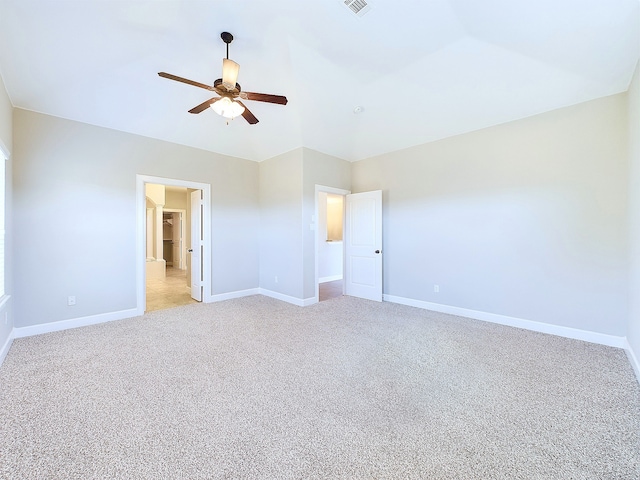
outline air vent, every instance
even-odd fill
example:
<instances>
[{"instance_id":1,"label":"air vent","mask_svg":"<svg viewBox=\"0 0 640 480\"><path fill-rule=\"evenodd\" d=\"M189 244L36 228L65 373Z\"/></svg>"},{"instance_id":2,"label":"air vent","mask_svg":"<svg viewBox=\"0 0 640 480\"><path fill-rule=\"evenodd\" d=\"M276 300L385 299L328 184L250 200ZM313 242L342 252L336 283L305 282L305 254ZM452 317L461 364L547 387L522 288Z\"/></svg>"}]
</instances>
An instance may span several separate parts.
<instances>
[{"instance_id":1,"label":"air vent","mask_svg":"<svg viewBox=\"0 0 640 480\"><path fill-rule=\"evenodd\" d=\"M360 17L361 17L371 10L371 6L364 0L344 0L344 5L348 7L353 13Z\"/></svg>"}]
</instances>

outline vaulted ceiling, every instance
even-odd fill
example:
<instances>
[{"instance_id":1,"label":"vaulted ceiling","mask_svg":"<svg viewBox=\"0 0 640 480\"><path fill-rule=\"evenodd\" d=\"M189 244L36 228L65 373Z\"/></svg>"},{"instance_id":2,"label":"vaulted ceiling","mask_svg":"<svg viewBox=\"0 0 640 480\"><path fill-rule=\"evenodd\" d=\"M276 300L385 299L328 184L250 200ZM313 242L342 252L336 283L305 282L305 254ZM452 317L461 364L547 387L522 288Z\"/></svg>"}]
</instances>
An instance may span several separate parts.
<instances>
[{"instance_id":1,"label":"vaulted ceiling","mask_svg":"<svg viewBox=\"0 0 640 480\"><path fill-rule=\"evenodd\" d=\"M371 9L360 18L340 0L295 1L291 0L126 0L0 0L0 71L13 106L257 161L303 146L352 161L505 122L627 90L639 56L639 0L366 0ZM239 117L228 123L210 109L196 115L186 112L213 95L205 90L158 77L161 70L207 84L220 77L225 46L219 34L227 30L236 37L230 46L230 57L241 65L238 81L246 91L287 95L288 106L249 101L244 102L261 122L252 126Z\"/></svg>"}]
</instances>

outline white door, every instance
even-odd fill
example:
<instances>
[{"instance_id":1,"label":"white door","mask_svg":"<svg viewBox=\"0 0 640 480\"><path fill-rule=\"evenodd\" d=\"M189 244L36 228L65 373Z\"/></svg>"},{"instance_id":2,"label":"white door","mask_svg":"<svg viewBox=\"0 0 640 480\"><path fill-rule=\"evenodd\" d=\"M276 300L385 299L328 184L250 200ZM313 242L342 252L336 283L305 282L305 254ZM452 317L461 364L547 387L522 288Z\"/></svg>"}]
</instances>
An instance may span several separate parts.
<instances>
[{"instance_id":1,"label":"white door","mask_svg":"<svg viewBox=\"0 0 640 480\"><path fill-rule=\"evenodd\" d=\"M202 235L202 214L203 206L201 190L191 191L191 247L189 251L191 255L191 294L192 298L198 301L202 301L202 285L203 281L202 276L202 250L203 246Z\"/></svg>"},{"instance_id":2,"label":"white door","mask_svg":"<svg viewBox=\"0 0 640 480\"><path fill-rule=\"evenodd\" d=\"M183 241L182 236L182 224L183 220L181 212L172 212L172 249L173 267L182 270L184 269L182 258L183 247L182 246Z\"/></svg>"},{"instance_id":3,"label":"white door","mask_svg":"<svg viewBox=\"0 0 640 480\"><path fill-rule=\"evenodd\" d=\"M346 203L345 268L345 294L353 296L382 302L382 191L373 191L346 195Z\"/></svg>"}]
</instances>

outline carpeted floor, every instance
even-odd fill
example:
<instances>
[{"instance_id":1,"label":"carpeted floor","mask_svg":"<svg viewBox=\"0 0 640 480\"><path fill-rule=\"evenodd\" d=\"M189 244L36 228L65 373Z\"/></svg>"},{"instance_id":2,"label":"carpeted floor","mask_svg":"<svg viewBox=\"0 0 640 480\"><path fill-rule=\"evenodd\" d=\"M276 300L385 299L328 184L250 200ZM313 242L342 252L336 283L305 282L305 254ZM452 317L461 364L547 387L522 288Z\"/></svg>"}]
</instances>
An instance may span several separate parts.
<instances>
[{"instance_id":1,"label":"carpeted floor","mask_svg":"<svg viewBox=\"0 0 640 480\"><path fill-rule=\"evenodd\" d=\"M132 479L265 478L578 479L640 479L640 388L622 350L396 305L342 297L301 309L260 295L218 303L191 305L152 313L137 318L16 340L0 370L0 479L124 478Z\"/></svg>"}]
</instances>

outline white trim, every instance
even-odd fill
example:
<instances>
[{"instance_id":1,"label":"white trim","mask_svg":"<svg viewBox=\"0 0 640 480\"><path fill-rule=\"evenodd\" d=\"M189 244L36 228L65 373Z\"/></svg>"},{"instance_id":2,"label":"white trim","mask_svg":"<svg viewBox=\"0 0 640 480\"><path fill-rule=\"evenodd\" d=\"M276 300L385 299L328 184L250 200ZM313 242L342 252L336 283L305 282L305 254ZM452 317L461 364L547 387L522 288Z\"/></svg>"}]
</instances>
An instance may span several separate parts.
<instances>
[{"instance_id":1,"label":"white trim","mask_svg":"<svg viewBox=\"0 0 640 480\"><path fill-rule=\"evenodd\" d=\"M143 315L146 307L146 230L145 226L146 216L145 184L148 183L197 189L203 192L203 265L203 303L212 302L211 286L211 185L197 182L138 174L136 174L136 200L137 204L136 231L136 295L137 315Z\"/></svg>"},{"instance_id":2,"label":"white trim","mask_svg":"<svg viewBox=\"0 0 640 480\"><path fill-rule=\"evenodd\" d=\"M0 322L4 323L3 330L8 329L8 334L0 350L0 364L1 366L11 346L14 337L13 318L9 319L11 320L10 324L4 324L9 318L9 302L12 296L5 294L0 299Z\"/></svg>"},{"instance_id":3,"label":"white trim","mask_svg":"<svg viewBox=\"0 0 640 480\"><path fill-rule=\"evenodd\" d=\"M636 355L627 338L625 338L625 342L624 348L626 352L628 358L635 373L638 382L640 382L640 362L638 356Z\"/></svg>"},{"instance_id":4,"label":"white trim","mask_svg":"<svg viewBox=\"0 0 640 480\"><path fill-rule=\"evenodd\" d=\"M334 275L332 276L321 277L318 279L318 283L325 283L338 280L342 280L343 279L343 275Z\"/></svg>"},{"instance_id":5,"label":"white trim","mask_svg":"<svg viewBox=\"0 0 640 480\"><path fill-rule=\"evenodd\" d=\"M297 306L303 307L311 305L319 301L312 297L305 299L301 299L269 290L263 288L259 288L259 294L283 301Z\"/></svg>"},{"instance_id":6,"label":"white trim","mask_svg":"<svg viewBox=\"0 0 640 480\"><path fill-rule=\"evenodd\" d=\"M318 303L319 303L319 299L317 299L314 297L310 297L302 300L302 306L305 307Z\"/></svg>"},{"instance_id":7,"label":"white trim","mask_svg":"<svg viewBox=\"0 0 640 480\"><path fill-rule=\"evenodd\" d=\"M112 312L59 321L23 327L18 328L14 327L13 332L13 338L20 338L47 333L55 332L75 328L129 318L138 316L137 308Z\"/></svg>"},{"instance_id":8,"label":"white trim","mask_svg":"<svg viewBox=\"0 0 640 480\"><path fill-rule=\"evenodd\" d=\"M428 302L390 295L385 294L382 299L386 301L434 311L461 316L478 320L490 322L563 337L609 346L620 348L625 348L626 337L622 337L544 323L496 314Z\"/></svg>"},{"instance_id":9,"label":"white trim","mask_svg":"<svg viewBox=\"0 0 640 480\"><path fill-rule=\"evenodd\" d=\"M0 310L4 309L8 303L11 297L11 295L5 294L1 297L0 298Z\"/></svg>"},{"instance_id":10,"label":"white trim","mask_svg":"<svg viewBox=\"0 0 640 480\"><path fill-rule=\"evenodd\" d=\"M315 225L314 234L314 277L315 281L314 286L314 293L313 302L306 304L309 305L319 302L319 286L320 280L318 276L319 269L318 262L318 252L319 248L318 235L318 231L317 227L318 223L318 213L319 209L318 200L318 194L321 192L335 194L345 196L352 193L351 191L317 184L315 185L314 212ZM342 241L343 247L343 275L345 270L344 261L344 244ZM345 225L345 219L343 214L343 233ZM343 204L343 208L346 203L345 201Z\"/></svg>"},{"instance_id":11,"label":"white trim","mask_svg":"<svg viewBox=\"0 0 640 480\"><path fill-rule=\"evenodd\" d=\"M9 159L11 155L9 150L0 138L0 155L1 153L5 160L5 161L9 160Z\"/></svg>"},{"instance_id":12,"label":"white trim","mask_svg":"<svg viewBox=\"0 0 640 480\"><path fill-rule=\"evenodd\" d=\"M220 294L212 295L211 302L217 302L222 301L254 295L260 294L260 288L252 288L254 289L249 289L238 291L231 292Z\"/></svg>"},{"instance_id":13,"label":"white trim","mask_svg":"<svg viewBox=\"0 0 640 480\"><path fill-rule=\"evenodd\" d=\"M327 186L316 184L315 187L316 194L320 192L323 192L331 194L340 195L344 195L351 194L351 191L334 187Z\"/></svg>"},{"instance_id":14,"label":"white trim","mask_svg":"<svg viewBox=\"0 0 640 480\"><path fill-rule=\"evenodd\" d=\"M15 329L12 329L9 333L9 334L4 344L0 349L0 364L1 366L8 353L12 344L14 337L14 333Z\"/></svg>"}]
</instances>

